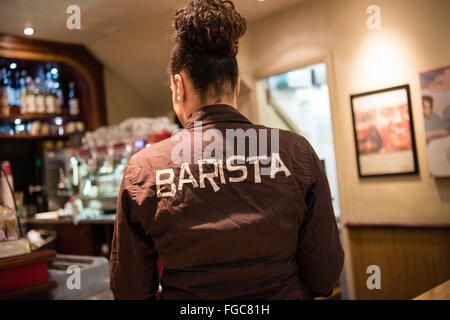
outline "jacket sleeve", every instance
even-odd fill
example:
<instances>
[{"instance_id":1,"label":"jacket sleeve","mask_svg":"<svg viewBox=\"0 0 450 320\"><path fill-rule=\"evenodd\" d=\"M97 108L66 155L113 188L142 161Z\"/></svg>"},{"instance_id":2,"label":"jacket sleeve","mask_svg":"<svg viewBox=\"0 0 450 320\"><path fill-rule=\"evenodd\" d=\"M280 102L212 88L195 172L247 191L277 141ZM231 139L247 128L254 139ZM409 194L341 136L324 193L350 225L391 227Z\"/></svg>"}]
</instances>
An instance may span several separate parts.
<instances>
[{"instance_id":1,"label":"jacket sleeve","mask_svg":"<svg viewBox=\"0 0 450 320\"><path fill-rule=\"evenodd\" d=\"M297 259L299 266L300 277L311 292L313 296L325 296L329 295L336 284L342 270L344 259L344 253L340 241L339 233L334 213L329 185L322 163L310 145L305 141L307 144L307 151L305 155L309 158L309 186L304 190L307 209L300 229Z\"/></svg>"},{"instance_id":2,"label":"jacket sleeve","mask_svg":"<svg viewBox=\"0 0 450 320\"><path fill-rule=\"evenodd\" d=\"M158 288L159 282L157 268L157 254L152 239L146 233L139 218L142 210L137 203L136 198L135 168L131 159L124 175L119 193L113 237L111 248L110 265L110 286L116 299L126 299L143 300L154 299L154 294Z\"/></svg>"}]
</instances>

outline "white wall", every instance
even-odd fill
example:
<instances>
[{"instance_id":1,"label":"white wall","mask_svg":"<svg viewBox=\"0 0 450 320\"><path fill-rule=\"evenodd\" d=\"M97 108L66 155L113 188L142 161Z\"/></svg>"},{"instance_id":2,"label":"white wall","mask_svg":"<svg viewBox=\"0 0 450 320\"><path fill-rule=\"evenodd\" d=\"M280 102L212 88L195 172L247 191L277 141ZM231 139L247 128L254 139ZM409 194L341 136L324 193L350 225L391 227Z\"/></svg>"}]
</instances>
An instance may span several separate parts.
<instances>
[{"instance_id":1,"label":"white wall","mask_svg":"<svg viewBox=\"0 0 450 320\"><path fill-rule=\"evenodd\" d=\"M129 104L129 110L135 114L143 110L139 105L145 103L149 106L141 116L158 116L165 115L171 111L171 96L167 68L170 57L171 44L170 37L172 10L156 15L127 24L120 28L103 36L87 45L90 51L126 86L125 91L132 88L133 93L137 95L136 99L141 101L136 106ZM117 109L108 105L108 114L115 113ZM112 90L106 83L106 94ZM121 94L116 92L115 96Z\"/></svg>"},{"instance_id":2,"label":"white wall","mask_svg":"<svg viewBox=\"0 0 450 320\"><path fill-rule=\"evenodd\" d=\"M135 91L124 81L106 66L104 69L105 95L107 110L107 115L108 125L115 125L130 117L135 117L152 116L152 109L150 103L149 103Z\"/></svg>"}]
</instances>

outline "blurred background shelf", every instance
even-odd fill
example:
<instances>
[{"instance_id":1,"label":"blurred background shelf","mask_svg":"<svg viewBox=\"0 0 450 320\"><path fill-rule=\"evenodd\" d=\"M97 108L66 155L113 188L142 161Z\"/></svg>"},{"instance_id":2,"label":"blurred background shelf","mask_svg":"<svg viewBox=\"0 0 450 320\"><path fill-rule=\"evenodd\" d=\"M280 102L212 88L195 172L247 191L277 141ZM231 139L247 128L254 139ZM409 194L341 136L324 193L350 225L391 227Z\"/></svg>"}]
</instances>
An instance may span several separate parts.
<instances>
[{"instance_id":1,"label":"blurred background shelf","mask_svg":"<svg viewBox=\"0 0 450 320\"><path fill-rule=\"evenodd\" d=\"M16 115L4 116L0 116L0 122L11 123L15 123L17 119L18 120L22 122L39 121L46 122L54 121L56 117L57 118L60 118L63 122L76 121L82 121L84 120L82 116L67 116L55 114L50 115L48 114L18 114Z\"/></svg>"},{"instance_id":2,"label":"blurred background shelf","mask_svg":"<svg viewBox=\"0 0 450 320\"><path fill-rule=\"evenodd\" d=\"M67 135L38 135L22 134L10 135L4 134L0 134L0 140L37 140L58 139L67 139L70 137Z\"/></svg>"}]
</instances>

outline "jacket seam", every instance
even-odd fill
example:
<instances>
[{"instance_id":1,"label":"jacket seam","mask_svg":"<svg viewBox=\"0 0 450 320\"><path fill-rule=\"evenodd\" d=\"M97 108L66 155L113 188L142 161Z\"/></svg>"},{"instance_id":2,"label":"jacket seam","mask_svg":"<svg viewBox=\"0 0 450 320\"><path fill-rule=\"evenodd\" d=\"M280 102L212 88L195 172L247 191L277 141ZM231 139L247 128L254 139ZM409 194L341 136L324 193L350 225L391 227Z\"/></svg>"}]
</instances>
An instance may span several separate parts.
<instances>
[{"instance_id":1,"label":"jacket seam","mask_svg":"<svg viewBox=\"0 0 450 320\"><path fill-rule=\"evenodd\" d=\"M136 177L136 169L134 159L131 159L130 162L130 175L131 173L130 179L132 183L131 195L131 199L132 201L136 201L137 190Z\"/></svg>"}]
</instances>

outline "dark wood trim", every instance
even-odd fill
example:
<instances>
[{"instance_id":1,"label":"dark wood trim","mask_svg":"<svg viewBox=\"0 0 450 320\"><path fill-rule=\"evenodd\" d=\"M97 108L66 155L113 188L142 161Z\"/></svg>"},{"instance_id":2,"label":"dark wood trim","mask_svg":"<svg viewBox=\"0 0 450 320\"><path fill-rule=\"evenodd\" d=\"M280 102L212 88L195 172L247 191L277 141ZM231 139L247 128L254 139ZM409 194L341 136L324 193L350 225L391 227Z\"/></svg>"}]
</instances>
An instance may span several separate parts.
<instances>
[{"instance_id":1,"label":"dark wood trim","mask_svg":"<svg viewBox=\"0 0 450 320\"><path fill-rule=\"evenodd\" d=\"M85 58L95 59L93 55L83 46L78 44L74 44L35 39L36 38L25 37L0 33L0 48L7 49L29 51L47 53L63 53L67 55L75 54L80 55L80 58L87 57Z\"/></svg>"},{"instance_id":2,"label":"dark wood trim","mask_svg":"<svg viewBox=\"0 0 450 320\"><path fill-rule=\"evenodd\" d=\"M405 224L399 223L365 223L351 222L347 222L349 223L345 223L345 227L350 228L348 229L367 228L392 228L413 229L450 229L450 224L413 224L403 223Z\"/></svg>"},{"instance_id":3,"label":"dark wood trim","mask_svg":"<svg viewBox=\"0 0 450 320\"><path fill-rule=\"evenodd\" d=\"M56 252L49 250L45 250L22 255L9 258L1 259L0 262L0 270L8 269L39 262L47 261L56 257Z\"/></svg>"},{"instance_id":4,"label":"dark wood trim","mask_svg":"<svg viewBox=\"0 0 450 320\"><path fill-rule=\"evenodd\" d=\"M77 83L82 94L82 113L85 117L86 125L88 130L94 130L101 126L107 125L107 120L104 84L103 66L84 46L64 43L52 42L8 35L0 33L0 57L16 59L40 61L51 61L63 64L75 70L77 74Z\"/></svg>"},{"instance_id":5,"label":"dark wood trim","mask_svg":"<svg viewBox=\"0 0 450 320\"><path fill-rule=\"evenodd\" d=\"M46 294L52 289L56 288L58 284L55 280L39 284L14 290L5 292L0 294L0 300L7 300L28 299L26 298L33 299L38 299L42 296L43 299L47 299Z\"/></svg>"},{"instance_id":6,"label":"dark wood trim","mask_svg":"<svg viewBox=\"0 0 450 320\"><path fill-rule=\"evenodd\" d=\"M19 119L24 122L29 122L37 120L42 121L48 121L46 122L54 121L55 118L61 118L63 122L66 121L80 121L84 119L80 116L64 116L55 114L49 115L51 114L19 114L17 115L11 115L7 117L3 116L0 116L1 121L4 122L14 123L16 121L15 120Z\"/></svg>"},{"instance_id":7,"label":"dark wood trim","mask_svg":"<svg viewBox=\"0 0 450 320\"><path fill-rule=\"evenodd\" d=\"M354 291L353 299L374 300L412 299L450 279L450 233L447 225L415 224L365 224L367 227L347 229L348 235L348 253L351 254L350 260ZM367 286L368 275L367 270L370 265L377 265L381 271L381 290L370 290Z\"/></svg>"},{"instance_id":8,"label":"dark wood trim","mask_svg":"<svg viewBox=\"0 0 450 320\"><path fill-rule=\"evenodd\" d=\"M67 135L60 136L58 135L40 135L20 134L12 135L0 134L0 140L15 140L13 141L20 140L61 140L69 139Z\"/></svg>"}]
</instances>

